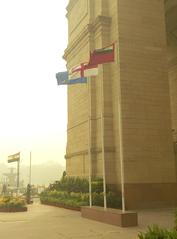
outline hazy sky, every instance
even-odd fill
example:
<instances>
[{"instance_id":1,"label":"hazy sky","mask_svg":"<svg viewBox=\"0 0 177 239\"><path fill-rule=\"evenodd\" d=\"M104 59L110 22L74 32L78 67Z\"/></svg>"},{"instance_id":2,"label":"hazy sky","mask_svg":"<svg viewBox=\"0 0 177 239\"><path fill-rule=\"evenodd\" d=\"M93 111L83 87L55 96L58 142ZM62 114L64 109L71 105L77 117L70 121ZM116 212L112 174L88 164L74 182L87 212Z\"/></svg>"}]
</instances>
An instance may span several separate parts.
<instances>
[{"instance_id":1,"label":"hazy sky","mask_svg":"<svg viewBox=\"0 0 177 239\"><path fill-rule=\"evenodd\" d=\"M65 166L65 161L64 157L66 142L67 110L67 90L65 86L57 86L57 82L54 75L59 71L65 70L65 61L61 58L67 45L67 30L66 7L69 0L0 0L0 163L6 163L8 155L21 151L23 163L29 164L29 152L32 151L32 159L33 163L40 163L51 160L60 162L59 163Z\"/></svg>"}]
</instances>

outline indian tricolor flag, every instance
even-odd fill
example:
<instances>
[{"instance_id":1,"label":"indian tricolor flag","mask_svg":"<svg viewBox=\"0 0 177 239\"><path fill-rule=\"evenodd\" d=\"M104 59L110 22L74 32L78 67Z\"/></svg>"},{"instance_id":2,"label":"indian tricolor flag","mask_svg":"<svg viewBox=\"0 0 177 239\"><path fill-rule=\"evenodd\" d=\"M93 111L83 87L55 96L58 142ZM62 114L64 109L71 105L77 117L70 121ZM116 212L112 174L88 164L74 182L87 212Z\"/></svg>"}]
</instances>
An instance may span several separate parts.
<instances>
[{"instance_id":1,"label":"indian tricolor flag","mask_svg":"<svg viewBox=\"0 0 177 239\"><path fill-rule=\"evenodd\" d=\"M20 152L17 153L12 155L9 155L8 157L8 163L20 161Z\"/></svg>"},{"instance_id":2,"label":"indian tricolor flag","mask_svg":"<svg viewBox=\"0 0 177 239\"><path fill-rule=\"evenodd\" d=\"M89 65L95 65L111 62L115 61L114 60L114 54L115 44L113 43L112 45L99 49L94 50L91 54L90 52L90 58Z\"/></svg>"}]
</instances>

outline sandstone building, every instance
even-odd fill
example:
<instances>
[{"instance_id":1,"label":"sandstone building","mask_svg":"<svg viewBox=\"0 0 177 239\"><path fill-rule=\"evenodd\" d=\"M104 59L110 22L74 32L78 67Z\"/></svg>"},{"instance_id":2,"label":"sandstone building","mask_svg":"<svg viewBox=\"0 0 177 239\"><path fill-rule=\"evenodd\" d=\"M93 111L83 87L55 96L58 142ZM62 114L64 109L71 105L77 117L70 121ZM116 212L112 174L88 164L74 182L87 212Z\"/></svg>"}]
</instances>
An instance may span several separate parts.
<instances>
[{"instance_id":1,"label":"sandstone building","mask_svg":"<svg viewBox=\"0 0 177 239\"><path fill-rule=\"evenodd\" d=\"M107 46L115 42L116 46L116 62L99 65L99 76L90 78L88 84L73 85L68 87L68 121L66 163L67 175L88 177L90 165L92 177L103 175L103 158L105 163L106 183L115 187L121 191L121 178L120 163L122 158L123 163L125 186L125 204L127 209L177 205L177 160L175 156L175 146L177 142L177 0L74 0L70 0L67 8L68 28L69 34L68 45L64 55L68 69L82 62L88 61L90 51ZM89 160L91 154L91 165Z\"/></svg>"}]
</instances>

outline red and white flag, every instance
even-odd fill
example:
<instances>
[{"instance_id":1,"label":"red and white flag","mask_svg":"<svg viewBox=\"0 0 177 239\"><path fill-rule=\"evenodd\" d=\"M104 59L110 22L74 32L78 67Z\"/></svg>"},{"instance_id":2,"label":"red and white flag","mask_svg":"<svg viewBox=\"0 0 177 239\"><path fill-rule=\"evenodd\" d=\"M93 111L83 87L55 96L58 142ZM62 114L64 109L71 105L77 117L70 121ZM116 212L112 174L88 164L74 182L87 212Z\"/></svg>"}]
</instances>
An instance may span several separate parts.
<instances>
[{"instance_id":1,"label":"red and white flag","mask_svg":"<svg viewBox=\"0 0 177 239\"><path fill-rule=\"evenodd\" d=\"M114 54L115 50L115 45L114 43L111 45L100 49L96 49L91 53L90 54L90 59L89 64L92 65L96 65L105 63L112 62L116 59L113 58L115 58Z\"/></svg>"},{"instance_id":2,"label":"red and white flag","mask_svg":"<svg viewBox=\"0 0 177 239\"><path fill-rule=\"evenodd\" d=\"M70 68L69 75L69 79L71 79L79 77L86 77L97 76L98 74L98 65L96 65L85 63L81 63L81 64L74 67L73 66L71 70Z\"/></svg>"}]
</instances>

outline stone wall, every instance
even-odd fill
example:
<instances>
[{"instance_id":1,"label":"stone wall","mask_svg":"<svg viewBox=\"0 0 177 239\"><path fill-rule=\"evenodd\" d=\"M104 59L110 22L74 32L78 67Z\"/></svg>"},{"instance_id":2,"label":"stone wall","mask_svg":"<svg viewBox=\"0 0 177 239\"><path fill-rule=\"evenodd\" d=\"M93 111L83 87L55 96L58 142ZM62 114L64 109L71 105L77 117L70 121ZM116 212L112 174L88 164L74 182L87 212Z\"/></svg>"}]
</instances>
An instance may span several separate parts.
<instances>
[{"instance_id":1,"label":"stone wall","mask_svg":"<svg viewBox=\"0 0 177 239\"><path fill-rule=\"evenodd\" d=\"M103 159L105 160L106 176L106 182L115 186L121 191L121 178L120 161L123 160L124 169L126 208L140 208L173 205L177 202L176 169L172 136L171 120L176 130L176 83L176 73L174 63L170 68L170 59L168 68L166 53L166 38L164 2L157 0L148 1L144 0L96 0L71 0L68 6L69 38L69 43L64 55L68 68L89 60L89 52L96 48L101 48L116 42L116 59L114 63L110 63L99 66L99 75L88 80L88 84L68 86L68 135L66 155L66 161L67 175L88 177L90 162L92 167L92 176L103 176ZM89 144L91 152L91 163L89 159ZM170 89L169 91L168 71L170 78ZM172 103L170 112L170 95Z\"/></svg>"}]
</instances>

